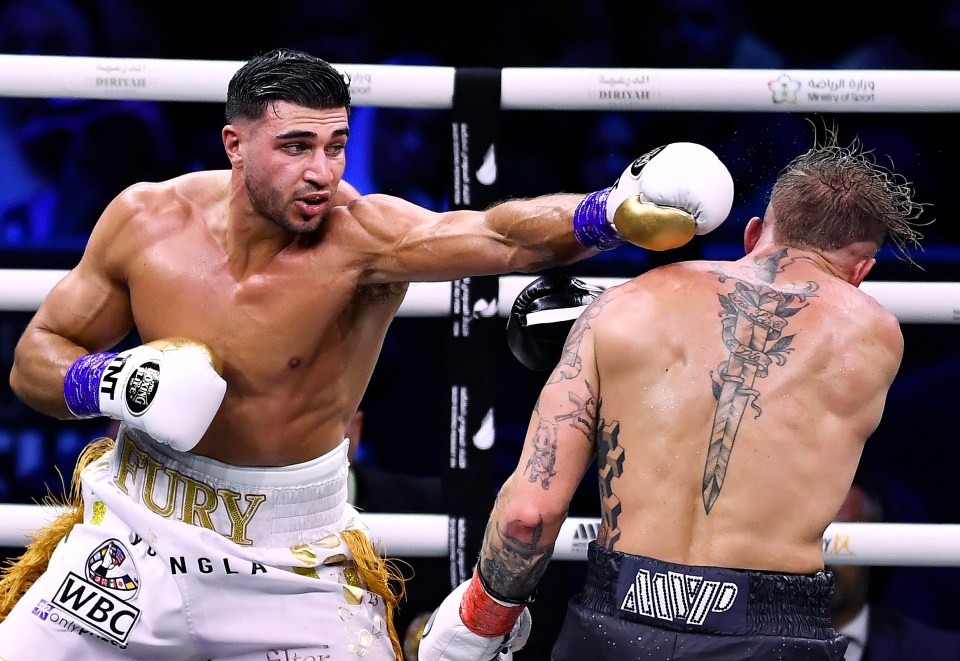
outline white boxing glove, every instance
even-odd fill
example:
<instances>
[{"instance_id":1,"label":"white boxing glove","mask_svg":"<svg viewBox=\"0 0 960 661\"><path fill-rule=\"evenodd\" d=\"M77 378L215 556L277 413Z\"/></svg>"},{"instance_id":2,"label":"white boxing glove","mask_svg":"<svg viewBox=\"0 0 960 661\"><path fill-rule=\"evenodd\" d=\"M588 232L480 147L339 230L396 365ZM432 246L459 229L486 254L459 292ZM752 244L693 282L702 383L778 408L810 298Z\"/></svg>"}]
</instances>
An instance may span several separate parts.
<instances>
[{"instance_id":1,"label":"white boxing glove","mask_svg":"<svg viewBox=\"0 0 960 661\"><path fill-rule=\"evenodd\" d=\"M432 615L424 629L417 652L417 661L509 661L513 659L513 652L521 649L526 643L531 631L532 619L525 604L510 604L491 596L483 586L476 569L472 579L464 582L451 592Z\"/></svg>"},{"instance_id":2,"label":"white boxing glove","mask_svg":"<svg viewBox=\"0 0 960 661\"><path fill-rule=\"evenodd\" d=\"M726 167L710 149L696 143L678 142L655 149L635 160L621 175L611 188L588 195L581 202L574 215L574 226L577 237L583 245L601 249L615 248L627 242L652 250L665 250L683 246L696 235L703 235L717 228L729 214L733 203L734 187L732 177Z\"/></svg>"},{"instance_id":3,"label":"white boxing glove","mask_svg":"<svg viewBox=\"0 0 960 661\"><path fill-rule=\"evenodd\" d=\"M190 451L200 440L215 416L225 395L226 385L219 360L205 344L186 339L174 338L151 342L120 353L95 353L79 358L68 370L64 380L64 393L67 406L76 417L108 416L147 432L151 437L180 451Z\"/></svg>"}]
</instances>

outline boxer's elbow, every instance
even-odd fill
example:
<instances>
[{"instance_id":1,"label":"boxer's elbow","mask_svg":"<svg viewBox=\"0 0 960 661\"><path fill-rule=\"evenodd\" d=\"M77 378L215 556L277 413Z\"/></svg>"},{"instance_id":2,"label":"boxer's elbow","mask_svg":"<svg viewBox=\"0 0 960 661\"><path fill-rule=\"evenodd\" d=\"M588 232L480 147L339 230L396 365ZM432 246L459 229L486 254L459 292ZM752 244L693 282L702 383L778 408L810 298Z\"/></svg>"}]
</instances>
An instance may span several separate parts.
<instances>
[{"instance_id":1,"label":"boxer's elbow","mask_svg":"<svg viewBox=\"0 0 960 661\"><path fill-rule=\"evenodd\" d=\"M555 540L560 528L567 516L569 503L540 494L534 496L517 494L507 499L501 511L501 520L505 529L514 538L538 546L552 544Z\"/></svg>"},{"instance_id":2,"label":"boxer's elbow","mask_svg":"<svg viewBox=\"0 0 960 661\"><path fill-rule=\"evenodd\" d=\"M62 389L54 389L48 392L39 384L37 378L29 368L29 361L20 356L21 352L17 349L14 353L14 360L8 377L8 381L11 391L19 400L32 409L60 420L67 420L73 417L68 409L62 396Z\"/></svg>"},{"instance_id":3,"label":"boxer's elbow","mask_svg":"<svg viewBox=\"0 0 960 661\"><path fill-rule=\"evenodd\" d=\"M11 391L22 401L28 402L30 389L30 380L24 368L24 360L20 346L14 352L13 360L8 379Z\"/></svg>"}]
</instances>

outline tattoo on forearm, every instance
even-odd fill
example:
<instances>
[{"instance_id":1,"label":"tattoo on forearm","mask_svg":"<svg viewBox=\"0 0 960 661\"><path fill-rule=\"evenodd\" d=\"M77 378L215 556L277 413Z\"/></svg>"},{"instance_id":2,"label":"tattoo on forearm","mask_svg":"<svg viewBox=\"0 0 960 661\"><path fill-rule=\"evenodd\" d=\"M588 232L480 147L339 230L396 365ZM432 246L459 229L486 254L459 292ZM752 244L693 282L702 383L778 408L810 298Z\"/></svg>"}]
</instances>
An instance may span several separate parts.
<instances>
[{"instance_id":1,"label":"tattoo on forearm","mask_svg":"<svg viewBox=\"0 0 960 661\"><path fill-rule=\"evenodd\" d=\"M480 563L480 569L487 586L497 595L515 599L524 599L532 593L545 571L554 551L554 543L541 547L540 542L543 531L543 521L541 517L538 525L532 529L517 521L487 531L483 556Z\"/></svg>"},{"instance_id":2,"label":"tattoo on forearm","mask_svg":"<svg viewBox=\"0 0 960 661\"><path fill-rule=\"evenodd\" d=\"M608 425L601 420L598 424L597 441L597 455L601 504L601 526L596 540L599 545L611 550L621 535L618 525L618 520L622 510L622 504L613 491L613 480L622 476L625 457L624 449L619 443L620 423L614 420Z\"/></svg>"},{"instance_id":3,"label":"tattoo on forearm","mask_svg":"<svg viewBox=\"0 0 960 661\"><path fill-rule=\"evenodd\" d=\"M785 365L795 335L783 335L788 319L807 306L805 298L815 296L819 285L811 281L804 286L790 290L771 287L776 275L797 260L788 257L787 249L783 249L756 261L756 280L746 280L729 273L719 266L714 269L721 283L734 281L734 289L727 294L719 294L722 339L731 353L719 366L716 374L711 373L713 394L717 402L702 483L702 493L705 512L709 514L721 491L739 426L749 403L758 418L763 412L758 404L760 392L756 387L756 380L767 376L770 365L774 362L779 366Z\"/></svg>"}]
</instances>

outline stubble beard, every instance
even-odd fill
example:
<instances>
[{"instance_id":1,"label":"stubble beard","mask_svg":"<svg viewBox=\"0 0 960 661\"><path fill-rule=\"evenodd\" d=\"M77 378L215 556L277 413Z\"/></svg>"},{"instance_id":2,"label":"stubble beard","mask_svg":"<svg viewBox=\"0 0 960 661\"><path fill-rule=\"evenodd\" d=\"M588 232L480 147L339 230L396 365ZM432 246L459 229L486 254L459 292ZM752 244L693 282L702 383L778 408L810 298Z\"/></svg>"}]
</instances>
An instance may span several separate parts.
<instances>
[{"instance_id":1,"label":"stubble beard","mask_svg":"<svg viewBox=\"0 0 960 661\"><path fill-rule=\"evenodd\" d=\"M255 212L284 230L297 235L306 235L316 231L317 227L315 223L298 223L290 218L286 209L286 202L281 192L274 187L268 185L264 186L259 185L253 177L245 176L244 180L251 206Z\"/></svg>"}]
</instances>

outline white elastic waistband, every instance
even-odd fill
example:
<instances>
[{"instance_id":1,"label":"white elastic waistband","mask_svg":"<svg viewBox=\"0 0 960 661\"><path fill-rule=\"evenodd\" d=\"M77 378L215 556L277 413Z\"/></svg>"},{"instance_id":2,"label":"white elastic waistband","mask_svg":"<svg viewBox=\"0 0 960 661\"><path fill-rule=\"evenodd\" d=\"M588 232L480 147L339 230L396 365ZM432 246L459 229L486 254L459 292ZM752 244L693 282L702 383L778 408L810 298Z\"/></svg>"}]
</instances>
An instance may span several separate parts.
<instances>
[{"instance_id":1,"label":"white elastic waistband","mask_svg":"<svg viewBox=\"0 0 960 661\"><path fill-rule=\"evenodd\" d=\"M118 432L116 446L109 459L115 483L132 498L154 512L168 518L181 518L187 523L213 529L228 537L235 537L238 523L243 522L243 540L235 539L239 543L266 546L292 545L310 541L326 529L343 519L347 502L348 440L320 457L303 463L282 467L249 467L232 465L202 456L179 452L155 441L143 432L123 425Z\"/></svg>"}]
</instances>

